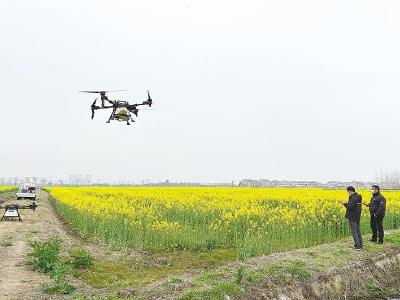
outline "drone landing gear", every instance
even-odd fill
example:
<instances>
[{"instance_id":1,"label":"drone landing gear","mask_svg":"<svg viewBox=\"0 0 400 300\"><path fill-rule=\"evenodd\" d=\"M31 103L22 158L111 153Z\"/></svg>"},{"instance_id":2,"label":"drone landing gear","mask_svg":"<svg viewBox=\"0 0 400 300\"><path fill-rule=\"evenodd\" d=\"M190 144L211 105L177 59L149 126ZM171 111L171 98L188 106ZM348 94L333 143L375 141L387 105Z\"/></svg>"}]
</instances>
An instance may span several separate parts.
<instances>
[{"instance_id":1,"label":"drone landing gear","mask_svg":"<svg viewBox=\"0 0 400 300\"><path fill-rule=\"evenodd\" d=\"M134 122L136 121L132 118L130 118L131 123L132 122ZM129 118L127 121L127 125L131 125L129 122Z\"/></svg>"},{"instance_id":2,"label":"drone landing gear","mask_svg":"<svg viewBox=\"0 0 400 300\"><path fill-rule=\"evenodd\" d=\"M110 123L111 120L114 119L114 115L116 110L116 107L114 107L112 112L107 122L105 123Z\"/></svg>"}]
</instances>

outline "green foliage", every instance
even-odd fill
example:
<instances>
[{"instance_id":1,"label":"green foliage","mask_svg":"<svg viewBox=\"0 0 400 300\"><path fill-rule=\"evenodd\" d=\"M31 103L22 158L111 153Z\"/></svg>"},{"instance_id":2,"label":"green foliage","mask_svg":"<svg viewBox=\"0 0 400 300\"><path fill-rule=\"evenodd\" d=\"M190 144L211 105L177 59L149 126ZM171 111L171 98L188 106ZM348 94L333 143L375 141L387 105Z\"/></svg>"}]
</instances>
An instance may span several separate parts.
<instances>
[{"instance_id":1,"label":"green foliage","mask_svg":"<svg viewBox=\"0 0 400 300\"><path fill-rule=\"evenodd\" d=\"M187 290L186 290L179 299L180 300L191 300L196 298L196 294L197 294L195 290L191 289Z\"/></svg>"},{"instance_id":2,"label":"green foliage","mask_svg":"<svg viewBox=\"0 0 400 300\"><path fill-rule=\"evenodd\" d=\"M174 284L178 284L182 283L182 279L176 276L173 276L170 280L171 283Z\"/></svg>"},{"instance_id":3,"label":"green foliage","mask_svg":"<svg viewBox=\"0 0 400 300\"><path fill-rule=\"evenodd\" d=\"M47 273L53 270L55 266L59 265L61 261L60 254L60 250L61 240L57 238L53 238L53 239L43 242L38 241L34 241L30 242L31 248L32 246L32 251L27 255L31 258L30 263L32 264L33 270L40 272Z\"/></svg>"},{"instance_id":4,"label":"green foliage","mask_svg":"<svg viewBox=\"0 0 400 300\"><path fill-rule=\"evenodd\" d=\"M54 267L49 273L50 278L54 279L57 282L61 282L65 280L68 274L69 276L70 272L71 274L72 268L71 266L60 262L55 265L54 266Z\"/></svg>"},{"instance_id":5,"label":"green foliage","mask_svg":"<svg viewBox=\"0 0 400 300\"><path fill-rule=\"evenodd\" d=\"M262 281L264 277L260 273L253 271L249 271L251 272L247 272L245 276L246 281L247 281L251 283L258 283Z\"/></svg>"},{"instance_id":6,"label":"green foliage","mask_svg":"<svg viewBox=\"0 0 400 300\"><path fill-rule=\"evenodd\" d=\"M178 300L201 300L205 299L210 300L219 300L223 299L225 295L234 296L244 292L244 290L240 288L234 281L224 281L216 284L209 288L204 290L198 291L191 289L186 290Z\"/></svg>"},{"instance_id":7,"label":"green foliage","mask_svg":"<svg viewBox=\"0 0 400 300\"><path fill-rule=\"evenodd\" d=\"M383 290L372 281L370 279L366 284L366 286L369 290L372 295L376 297L381 296L382 296Z\"/></svg>"},{"instance_id":8,"label":"green foliage","mask_svg":"<svg viewBox=\"0 0 400 300\"><path fill-rule=\"evenodd\" d=\"M61 248L61 240L57 238L53 238L45 242L35 241L30 242L32 249L28 255L33 268L36 271L44 273L48 273L53 282L42 285L42 291L49 294L53 294L57 293L62 294L70 294L75 291L74 287L66 281L66 277L71 273L72 269L70 265L64 263L60 254Z\"/></svg>"},{"instance_id":9,"label":"green foliage","mask_svg":"<svg viewBox=\"0 0 400 300\"><path fill-rule=\"evenodd\" d=\"M237 269L235 275L235 282L236 284L240 284L243 279L245 271L245 270L244 266L240 265Z\"/></svg>"},{"instance_id":10,"label":"green foliage","mask_svg":"<svg viewBox=\"0 0 400 300\"><path fill-rule=\"evenodd\" d=\"M88 252L84 249L80 248L81 249L76 249L72 251L71 251L70 255L72 260L72 264L74 268L81 269L85 269L90 267L93 266L94 262L94 257Z\"/></svg>"},{"instance_id":11,"label":"green foliage","mask_svg":"<svg viewBox=\"0 0 400 300\"><path fill-rule=\"evenodd\" d=\"M47 284L43 284L42 286L42 290L44 293L51 294L70 294L74 292L76 290L75 289L72 285L65 281L61 281L63 282L54 282Z\"/></svg>"},{"instance_id":12,"label":"green foliage","mask_svg":"<svg viewBox=\"0 0 400 300\"><path fill-rule=\"evenodd\" d=\"M2 248L3 247L9 247L13 246L12 242L10 241L4 241L0 244Z\"/></svg>"},{"instance_id":13,"label":"green foliage","mask_svg":"<svg viewBox=\"0 0 400 300\"><path fill-rule=\"evenodd\" d=\"M72 267L63 263L59 262L53 266L53 268L49 273L51 279L52 277L53 281L53 282L48 284L44 284L42 287L43 292L51 294L59 293L60 294L70 294L75 291L75 288L70 284L66 281L66 277L71 273L72 269Z\"/></svg>"},{"instance_id":14,"label":"green foliage","mask_svg":"<svg viewBox=\"0 0 400 300\"><path fill-rule=\"evenodd\" d=\"M385 236L385 240L386 242L390 242L395 244L399 246L400 246L400 235L398 232L397 234L393 234Z\"/></svg>"},{"instance_id":15,"label":"green foliage","mask_svg":"<svg viewBox=\"0 0 400 300\"><path fill-rule=\"evenodd\" d=\"M162 252L162 258L168 263L162 264L156 264L161 254L158 252L143 254L143 257L135 259L124 259L110 260L102 258L97 258L95 263L90 269L78 269L74 272L74 276L81 278L91 285L96 288L105 288L120 284L134 288L137 288L155 280L159 280L197 270L205 271L214 269L226 263L226 262L235 260L236 256L235 252L231 250L221 249L203 252L180 251Z\"/></svg>"},{"instance_id":16,"label":"green foliage","mask_svg":"<svg viewBox=\"0 0 400 300\"><path fill-rule=\"evenodd\" d=\"M304 261L294 260L286 260L278 263L273 263L261 269L260 272L261 275L265 275L267 274L275 277L283 284L290 284L294 279L304 281L310 278L310 273L306 270Z\"/></svg>"},{"instance_id":17,"label":"green foliage","mask_svg":"<svg viewBox=\"0 0 400 300\"><path fill-rule=\"evenodd\" d=\"M296 260L296 261L289 262L285 269L297 279L302 280L306 280L310 278L310 274L309 273L305 268L305 263L301 261Z\"/></svg>"},{"instance_id":18,"label":"green foliage","mask_svg":"<svg viewBox=\"0 0 400 300\"><path fill-rule=\"evenodd\" d=\"M207 239L206 242L206 249L210 251L211 250L215 249L217 245L217 241L214 239Z\"/></svg>"}]
</instances>

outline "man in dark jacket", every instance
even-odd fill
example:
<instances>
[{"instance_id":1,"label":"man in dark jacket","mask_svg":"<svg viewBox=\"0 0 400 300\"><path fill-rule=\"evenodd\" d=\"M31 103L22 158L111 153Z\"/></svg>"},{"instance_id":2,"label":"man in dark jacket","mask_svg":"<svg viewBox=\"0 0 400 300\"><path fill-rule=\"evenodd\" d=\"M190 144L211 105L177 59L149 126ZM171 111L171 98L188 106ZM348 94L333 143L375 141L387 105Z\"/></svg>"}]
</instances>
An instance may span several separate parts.
<instances>
[{"instance_id":1,"label":"man in dark jacket","mask_svg":"<svg viewBox=\"0 0 400 300\"><path fill-rule=\"evenodd\" d=\"M354 241L354 248L360 251L363 246L362 236L360 228L360 224L362 197L356 193L354 187L350 186L346 188L349 196L349 202L341 202L346 208L346 212L345 216L348 220L351 231Z\"/></svg>"},{"instance_id":2,"label":"man in dark jacket","mask_svg":"<svg viewBox=\"0 0 400 300\"><path fill-rule=\"evenodd\" d=\"M384 233L383 224L383 219L385 215L386 207L386 200L380 192L380 189L378 185L372 185L372 195L370 203L368 204L371 217L371 223L372 237L370 241L380 244L383 244Z\"/></svg>"}]
</instances>

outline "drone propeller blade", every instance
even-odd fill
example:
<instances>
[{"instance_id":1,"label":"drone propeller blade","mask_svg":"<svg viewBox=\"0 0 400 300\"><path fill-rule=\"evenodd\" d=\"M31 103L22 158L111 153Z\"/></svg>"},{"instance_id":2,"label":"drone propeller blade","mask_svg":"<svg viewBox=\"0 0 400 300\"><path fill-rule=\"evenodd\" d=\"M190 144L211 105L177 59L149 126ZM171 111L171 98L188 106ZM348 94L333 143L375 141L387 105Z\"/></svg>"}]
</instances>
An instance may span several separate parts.
<instances>
[{"instance_id":1,"label":"drone propeller blade","mask_svg":"<svg viewBox=\"0 0 400 300\"><path fill-rule=\"evenodd\" d=\"M152 105L152 99L151 99L149 90L147 90L148 97L147 101L150 108Z\"/></svg>"},{"instance_id":2,"label":"drone propeller blade","mask_svg":"<svg viewBox=\"0 0 400 300\"><path fill-rule=\"evenodd\" d=\"M105 94L103 93L113 92L117 92L128 91L126 90L111 90L109 91L80 91L78 92L89 93L97 93L101 94L101 93Z\"/></svg>"}]
</instances>

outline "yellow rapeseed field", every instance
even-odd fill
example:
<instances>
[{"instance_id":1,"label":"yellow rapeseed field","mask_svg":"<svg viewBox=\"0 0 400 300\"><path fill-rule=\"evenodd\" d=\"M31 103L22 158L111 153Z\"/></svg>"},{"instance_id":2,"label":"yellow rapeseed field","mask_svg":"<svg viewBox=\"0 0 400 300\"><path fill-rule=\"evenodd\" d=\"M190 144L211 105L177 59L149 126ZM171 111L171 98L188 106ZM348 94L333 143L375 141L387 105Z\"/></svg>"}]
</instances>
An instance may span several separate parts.
<instances>
[{"instance_id":1,"label":"yellow rapeseed field","mask_svg":"<svg viewBox=\"0 0 400 300\"><path fill-rule=\"evenodd\" d=\"M0 193L9 192L16 190L16 187L14 186L0 186Z\"/></svg>"},{"instance_id":2,"label":"yellow rapeseed field","mask_svg":"<svg viewBox=\"0 0 400 300\"><path fill-rule=\"evenodd\" d=\"M347 222L344 218L345 209L339 202L348 200L346 190L301 189L285 188L206 188L154 187L134 188L102 187L86 187L78 188L52 187L47 189L65 218L84 233L90 236L114 245L133 247L139 249L190 249L195 250L221 248L237 248L239 256L246 257L327 242L349 235ZM400 224L400 191L382 191L387 200L387 213L384 223L386 228L398 228ZM362 220L363 233L369 233L369 213L367 207L363 207ZM364 203L369 203L371 191L360 191Z\"/></svg>"}]
</instances>

